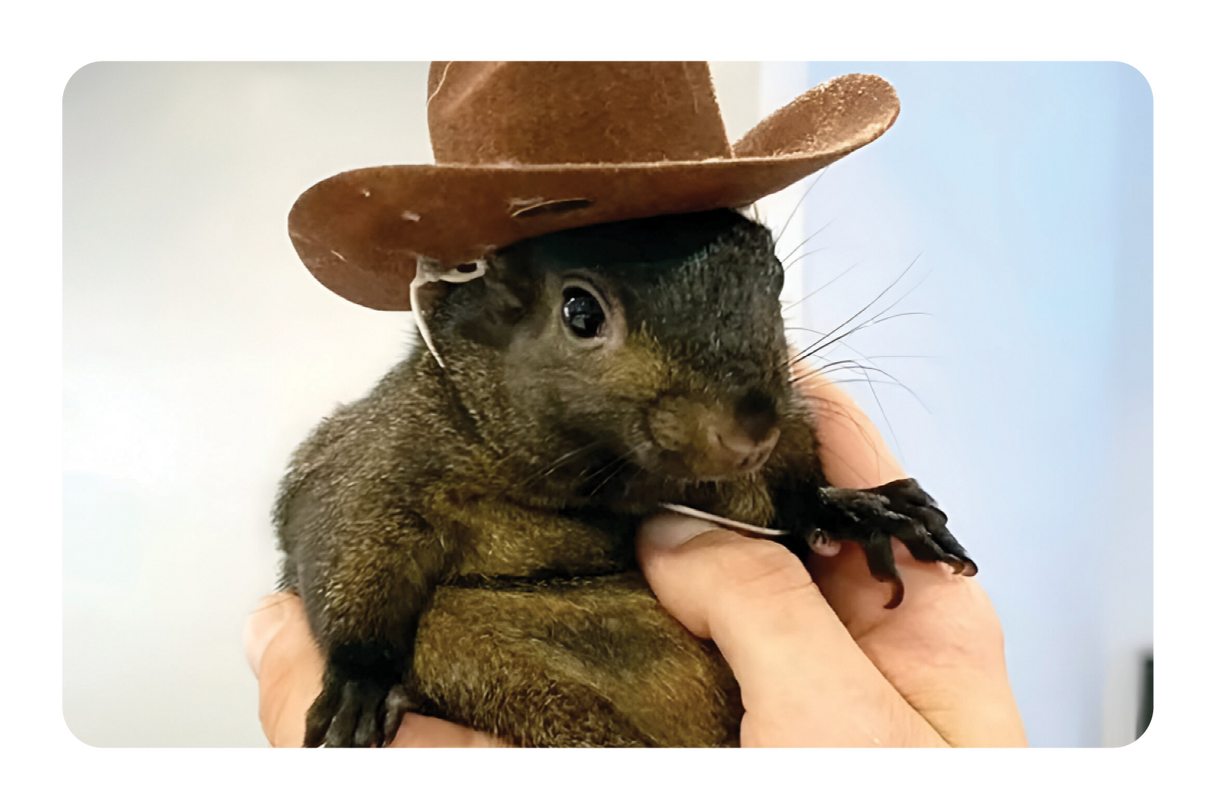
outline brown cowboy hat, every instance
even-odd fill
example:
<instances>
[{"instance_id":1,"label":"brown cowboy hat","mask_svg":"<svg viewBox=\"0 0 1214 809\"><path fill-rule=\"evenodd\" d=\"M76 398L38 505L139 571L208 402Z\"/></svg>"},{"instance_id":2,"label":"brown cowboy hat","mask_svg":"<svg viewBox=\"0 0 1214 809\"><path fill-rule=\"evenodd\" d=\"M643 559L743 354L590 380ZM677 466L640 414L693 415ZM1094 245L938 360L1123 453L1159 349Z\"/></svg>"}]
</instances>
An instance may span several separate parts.
<instances>
[{"instance_id":1,"label":"brown cowboy hat","mask_svg":"<svg viewBox=\"0 0 1214 809\"><path fill-rule=\"evenodd\" d=\"M526 238L584 225L719 208L741 208L789 185L881 136L897 118L900 104L892 87L878 76L852 74L822 83L765 119L731 147L727 140L706 62L434 62L430 69L427 108L435 165L382 166L344 172L314 185L300 196L289 215L289 233L298 255L322 284L350 301L379 310L407 310L419 256L453 268Z\"/></svg>"}]
</instances>

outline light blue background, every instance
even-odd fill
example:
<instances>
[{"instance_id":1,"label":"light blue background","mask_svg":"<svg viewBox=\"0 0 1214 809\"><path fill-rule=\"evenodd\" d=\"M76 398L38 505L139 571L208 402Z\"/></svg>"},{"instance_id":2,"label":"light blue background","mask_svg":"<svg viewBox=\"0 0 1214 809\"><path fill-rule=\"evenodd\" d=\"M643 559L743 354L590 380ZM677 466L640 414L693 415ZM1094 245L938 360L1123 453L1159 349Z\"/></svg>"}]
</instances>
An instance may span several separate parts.
<instances>
[{"instance_id":1,"label":"light blue background","mask_svg":"<svg viewBox=\"0 0 1214 809\"><path fill-rule=\"evenodd\" d=\"M297 195L317 180L351 167L430 161L422 106L425 64L104 64L81 68L64 93L64 715L74 734L93 745L260 745L254 686L239 644L244 614L274 583L276 560L267 514L290 448L335 404L359 396L403 352L410 318L360 309L323 290L303 269L286 239L286 212ZM814 82L849 71L878 72L897 88L904 110L889 134L822 173L781 245L790 256L789 292L813 290L854 264L855 268L791 311L803 328L830 328L867 304L910 266L887 298L896 313L924 312L864 328L828 359L865 356L904 385L847 383L886 434L904 464L945 506L1003 620L1013 683L1033 744L1055 746L1121 744L1133 737L1137 656L1151 644L1151 96L1142 76L1120 64L816 63L713 64L727 125L734 136Z\"/></svg>"},{"instance_id":2,"label":"light blue background","mask_svg":"<svg viewBox=\"0 0 1214 809\"><path fill-rule=\"evenodd\" d=\"M800 314L817 329L857 312L914 262L883 301L910 293L888 313L925 312L868 327L832 358L911 354L925 358L873 360L916 395L890 384L848 386L900 450L902 462L937 497L980 567L980 578L1003 618L1009 667L1032 744L1051 746L1123 744L1133 739L1140 658L1152 645L1152 98L1146 80L1132 67L1117 63L815 63L804 69L806 86L849 71L879 73L896 87L904 110L888 135L827 170L805 200L805 234L816 233L803 264L811 290L858 261L848 274L810 299Z\"/></svg>"}]
</instances>

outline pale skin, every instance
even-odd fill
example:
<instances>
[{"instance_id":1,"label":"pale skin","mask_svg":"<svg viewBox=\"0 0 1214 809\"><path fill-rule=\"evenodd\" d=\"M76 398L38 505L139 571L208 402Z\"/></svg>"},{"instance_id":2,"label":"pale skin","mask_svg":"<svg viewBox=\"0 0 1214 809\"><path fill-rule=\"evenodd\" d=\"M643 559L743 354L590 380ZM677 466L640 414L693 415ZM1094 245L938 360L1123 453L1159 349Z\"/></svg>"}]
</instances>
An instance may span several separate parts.
<instances>
[{"instance_id":1,"label":"pale skin","mask_svg":"<svg viewBox=\"0 0 1214 809\"><path fill-rule=\"evenodd\" d=\"M661 603L695 635L715 641L739 681L745 710L741 731L742 747L983 747L1028 745L1008 680L1001 627L990 601L976 579L954 575L946 564L918 562L896 541L895 556L907 592L901 606L887 611L890 588L870 576L861 551L849 544L825 546L826 555L815 555L809 572L791 553L775 543L745 537L691 517L664 513L645 522L637 539L638 558L647 579ZM259 680L261 724L272 746L301 746L307 709L320 691L323 661L309 630L299 597L278 593L263 600L245 625L245 650ZM832 486L867 489L906 476L869 419L835 386L813 377L802 384L817 402L824 471ZM390 747L481 747L498 745L493 737L437 719L409 713Z\"/></svg>"}]
</instances>

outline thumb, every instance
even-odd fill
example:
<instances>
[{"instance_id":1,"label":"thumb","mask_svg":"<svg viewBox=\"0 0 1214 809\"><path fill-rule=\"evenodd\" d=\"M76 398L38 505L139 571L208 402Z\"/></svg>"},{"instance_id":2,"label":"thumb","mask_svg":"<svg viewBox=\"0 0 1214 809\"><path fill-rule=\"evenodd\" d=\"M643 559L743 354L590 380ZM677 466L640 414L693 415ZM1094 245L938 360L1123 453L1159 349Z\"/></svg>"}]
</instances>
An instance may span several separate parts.
<instances>
[{"instance_id":1,"label":"thumb","mask_svg":"<svg viewBox=\"0 0 1214 809\"><path fill-rule=\"evenodd\" d=\"M793 554L776 542L745 537L701 520L674 514L662 514L645 521L638 535L638 559L647 580L661 604L695 635L713 640L731 666L745 693L746 679L751 672L773 671L790 663L789 654L821 640L824 634L850 644L850 638L812 581L807 570Z\"/></svg>"},{"instance_id":2,"label":"thumb","mask_svg":"<svg viewBox=\"0 0 1214 809\"><path fill-rule=\"evenodd\" d=\"M247 660L255 676L259 676L262 658L268 646L290 617L293 595L288 593L276 593L262 599L246 619L243 636L243 642Z\"/></svg>"},{"instance_id":3,"label":"thumb","mask_svg":"<svg viewBox=\"0 0 1214 809\"><path fill-rule=\"evenodd\" d=\"M789 551L775 542L744 537L699 520L670 513L648 519L639 531L637 549L641 568L660 603L694 635L713 640L732 670L740 688L745 712L742 725L742 746L867 746L873 744L939 744L921 718L915 715L859 649L811 579L803 564Z\"/></svg>"},{"instance_id":4,"label":"thumb","mask_svg":"<svg viewBox=\"0 0 1214 809\"><path fill-rule=\"evenodd\" d=\"M308 708L320 691L324 665L320 652L310 634L302 600L293 593L279 593L265 598L246 620L244 636L245 649L250 665L258 679L260 720L267 738L273 746L299 747L303 743L305 718Z\"/></svg>"}]
</instances>

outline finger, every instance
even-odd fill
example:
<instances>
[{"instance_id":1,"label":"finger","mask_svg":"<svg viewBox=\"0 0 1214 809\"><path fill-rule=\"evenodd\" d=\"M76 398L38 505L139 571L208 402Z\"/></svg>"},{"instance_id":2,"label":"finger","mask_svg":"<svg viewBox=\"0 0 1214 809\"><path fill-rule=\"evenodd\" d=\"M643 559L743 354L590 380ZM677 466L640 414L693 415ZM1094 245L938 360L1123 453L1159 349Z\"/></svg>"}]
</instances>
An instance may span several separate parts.
<instances>
[{"instance_id":1,"label":"finger","mask_svg":"<svg viewBox=\"0 0 1214 809\"><path fill-rule=\"evenodd\" d=\"M885 608L892 594L891 584L874 578L864 553L856 543L841 542L838 552L830 556L813 555L808 561L812 577L818 584L824 597L853 633L859 635L877 625L917 615L923 606L951 596L948 588L957 586L957 582L973 580L955 574L950 566L942 562L925 562L916 560L901 542L895 539L891 543L894 562L903 585L904 598L894 610Z\"/></svg>"},{"instance_id":2,"label":"finger","mask_svg":"<svg viewBox=\"0 0 1214 809\"><path fill-rule=\"evenodd\" d=\"M443 720L412 713L405 713L400 728L389 747L398 748L466 748L507 747L505 743L490 734L477 731Z\"/></svg>"},{"instance_id":3,"label":"finger","mask_svg":"<svg viewBox=\"0 0 1214 809\"><path fill-rule=\"evenodd\" d=\"M905 600L895 611L883 608L889 597L889 587L873 578L861 550L847 543L833 556L814 555L810 560L811 572L821 591L868 658L907 701L951 744L969 746L1024 745L1027 741L1007 676L1001 626L989 600L976 580L954 575L945 564L916 561L899 540L893 542L894 558L904 584ZM847 394L819 377L809 377L805 383L815 402L822 467L832 486L870 488L906 476L875 427Z\"/></svg>"},{"instance_id":4,"label":"finger","mask_svg":"<svg viewBox=\"0 0 1214 809\"><path fill-rule=\"evenodd\" d=\"M307 710L320 693L324 666L321 654L311 636L301 599L294 594L284 593L266 598L246 623L246 651L258 677L259 691L259 714L263 730L271 745L277 747L300 747L303 743Z\"/></svg>"},{"instance_id":5,"label":"finger","mask_svg":"<svg viewBox=\"0 0 1214 809\"><path fill-rule=\"evenodd\" d=\"M818 438L820 442L819 454L827 480L834 486L842 488L872 488L907 476L885 443L876 427L849 395L823 377L801 367L799 374L806 375L800 384L801 391L813 404Z\"/></svg>"},{"instance_id":6,"label":"finger","mask_svg":"<svg viewBox=\"0 0 1214 809\"><path fill-rule=\"evenodd\" d=\"M834 606L858 645L893 687L953 746L1023 746L1027 742L1008 678L1001 625L991 602L975 579L954 575L945 564L916 562L900 543L895 543L895 558L905 585L906 599L896 610L885 610L881 605L888 592L870 576L862 554L847 546L836 558L814 558L810 564L826 600Z\"/></svg>"},{"instance_id":7,"label":"finger","mask_svg":"<svg viewBox=\"0 0 1214 809\"><path fill-rule=\"evenodd\" d=\"M782 546L768 541L745 538L692 518L668 514L645 521L638 540L638 555L643 571L662 605L694 634L714 641L731 668L741 688L745 712L742 741L747 746L849 746L942 744L940 738L911 710L862 653L816 588L802 564Z\"/></svg>"},{"instance_id":8,"label":"finger","mask_svg":"<svg viewBox=\"0 0 1214 809\"><path fill-rule=\"evenodd\" d=\"M258 675L261 659L268 644L288 618L288 612L283 603L293 597L290 593L276 593L262 599L254 610L247 617L244 629L243 640L247 660L255 676Z\"/></svg>"}]
</instances>

